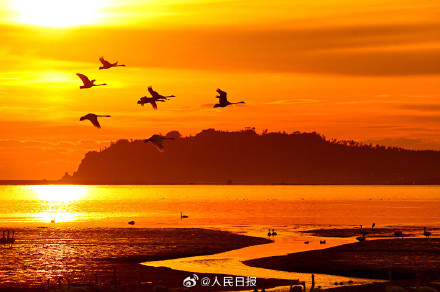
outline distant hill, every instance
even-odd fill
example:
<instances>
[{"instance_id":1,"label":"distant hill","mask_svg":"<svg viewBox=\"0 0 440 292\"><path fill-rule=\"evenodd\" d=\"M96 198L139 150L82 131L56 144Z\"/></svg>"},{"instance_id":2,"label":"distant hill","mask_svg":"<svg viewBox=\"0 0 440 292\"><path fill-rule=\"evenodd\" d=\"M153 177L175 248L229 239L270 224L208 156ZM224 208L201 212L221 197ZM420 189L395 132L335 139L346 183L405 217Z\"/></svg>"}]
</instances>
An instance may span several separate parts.
<instances>
[{"instance_id":1,"label":"distant hill","mask_svg":"<svg viewBox=\"0 0 440 292\"><path fill-rule=\"evenodd\" d=\"M251 130L235 132L225 132L207 129L194 136L165 141L165 152L161 153L150 143L139 140L132 141L120 140L101 152L92 151L86 154L77 171L72 176L66 175L61 181L68 183L91 184L440 184L440 151L417 151L391 147L366 145L353 141L328 140L317 133L264 133L260 135ZM173 131L169 135L181 136L178 132Z\"/></svg>"}]
</instances>

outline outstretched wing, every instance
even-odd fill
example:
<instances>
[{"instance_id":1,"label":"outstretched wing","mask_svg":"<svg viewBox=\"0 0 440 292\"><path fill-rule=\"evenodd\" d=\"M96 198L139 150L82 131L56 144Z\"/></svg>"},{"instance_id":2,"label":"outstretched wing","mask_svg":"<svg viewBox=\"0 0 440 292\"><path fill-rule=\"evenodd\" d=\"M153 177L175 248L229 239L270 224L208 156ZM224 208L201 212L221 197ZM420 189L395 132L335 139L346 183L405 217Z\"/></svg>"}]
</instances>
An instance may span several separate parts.
<instances>
[{"instance_id":1,"label":"outstretched wing","mask_svg":"<svg viewBox=\"0 0 440 292\"><path fill-rule=\"evenodd\" d=\"M75 74L81 79L84 84L84 85L88 84L92 83L91 82L88 77L82 74L78 73Z\"/></svg>"},{"instance_id":2,"label":"outstretched wing","mask_svg":"<svg viewBox=\"0 0 440 292\"><path fill-rule=\"evenodd\" d=\"M161 97L157 92L153 90L151 86L149 86L148 89L149 93L153 96L152 97L157 99Z\"/></svg>"},{"instance_id":3,"label":"outstretched wing","mask_svg":"<svg viewBox=\"0 0 440 292\"><path fill-rule=\"evenodd\" d=\"M157 105L155 101L154 100L150 100L150 102L153 108L156 109L157 109Z\"/></svg>"},{"instance_id":4,"label":"outstretched wing","mask_svg":"<svg viewBox=\"0 0 440 292\"><path fill-rule=\"evenodd\" d=\"M101 128L100 123L99 125L98 119L96 115L89 115L89 119L94 126L98 128Z\"/></svg>"},{"instance_id":5,"label":"outstretched wing","mask_svg":"<svg viewBox=\"0 0 440 292\"><path fill-rule=\"evenodd\" d=\"M151 141L156 147L160 152L164 152L164 147L162 143L160 142L155 141Z\"/></svg>"},{"instance_id":6,"label":"outstretched wing","mask_svg":"<svg viewBox=\"0 0 440 292\"><path fill-rule=\"evenodd\" d=\"M104 67L111 67L112 65L102 57L99 58L99 59L101 63L102 63Z\"/></svg>"},{"instance_id":7,"label":"outstretched wing","mask_svg":"<svg viewBox=\"0 0 440 292\"><path fill-rule=\"evenodd\" d=\"M217 91L219 94L220 95L216 97L219 98L219 103L222 104L227 103L227 93L219 89L217 89Z\"/></svg>"}]
</instances>

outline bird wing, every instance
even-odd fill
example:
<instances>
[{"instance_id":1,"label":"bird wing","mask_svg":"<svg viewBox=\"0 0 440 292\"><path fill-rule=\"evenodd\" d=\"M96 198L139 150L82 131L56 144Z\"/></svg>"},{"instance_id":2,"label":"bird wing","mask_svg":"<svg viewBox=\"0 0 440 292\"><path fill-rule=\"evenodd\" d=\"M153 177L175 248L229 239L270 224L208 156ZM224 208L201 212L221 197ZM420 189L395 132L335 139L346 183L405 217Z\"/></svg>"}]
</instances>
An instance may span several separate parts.
<instances>
[{"instance_id":1,"label":"bird wing","mask_svg":"<svg viewBox=\"0 0 440 292\"><path fill-rule=\"evenodd\" d=\"M153 90L151 86L149 86L148 89L149 93L153 96L152 97L156 98L160 98L160 96L157 92Z\"/></svg>"},{"instance_id":2,"label":"bird wing","mask_svg":"<svg viewBox=\"0 0 440 292\"><path fill-rule=\"evenodd\" d=\"M155 140L151 141L156 147L160 152L164 152L164 147L162 143L161 142L153 141Z\"/></svg>"},{"instance_id":3,"label":"bird wing","mask_svg":"<svg viewBox=\"0 0 440 292\"><path fill-rule=\"evenodd\" d=\"M90 115L88 118L95 127L100 128L101 128L100 123L99 125L98 119L96 115Z\"/></svg>"},{"instance_id":4,"label":"bird wing","mask_svg":"<svg viewBox=\"0 0 440 292\"><path fill-rule=\"evenodd\" d=\"M227 103L227 93L219 89L217 89L217 91L219 94L220 95L216 97L219 98L219 103L222 104Z\"/></svg>"},{"instance_id":5,"label":"bird wing","mask_svg":"<svg viewBox=\"0 0 440 292\"><path fill-rule=\"evenodd\" d=\"M99 59L101 63L102 63L104 67L110 66L111 68L111 64L102 57L99 58Z\"/></svg>"},{"instance_id":6,"label":"bird wing","mask_svg":"<svg viewBox=\"0 0 440 292\"><path fill-rule=\"evenodd\" d=\"M150 100L150 102L153 108L156 109L157 109L157 105L155 101L154 100Z\"/></svg>"},{"instance_id":7,"label":"bird wing","mask_svg":"<svg viewBox=\"0 0 440 292\"><path fill-rule=\"evenodd\" d=\"M78 73L76 75L81 79L84 84L84 85L88 84L92 83L91 82L88 77L82 74Z\"/></svg>"}]
</instances>

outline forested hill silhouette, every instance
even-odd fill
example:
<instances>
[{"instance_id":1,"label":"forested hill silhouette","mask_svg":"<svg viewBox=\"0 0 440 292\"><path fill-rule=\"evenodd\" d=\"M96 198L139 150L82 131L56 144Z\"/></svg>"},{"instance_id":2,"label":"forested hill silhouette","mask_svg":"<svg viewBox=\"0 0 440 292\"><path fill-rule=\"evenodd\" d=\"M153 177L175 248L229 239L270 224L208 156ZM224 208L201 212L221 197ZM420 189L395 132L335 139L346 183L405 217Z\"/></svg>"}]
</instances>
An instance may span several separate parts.
<instances>
[{"instance_id":1,"label":"forested hill silhouette","mask_svg":"<svg viewBox=\"0 0 440 292\"><path fill-rule=\"evenodd\" d=\"M207 129L194 136L179 138L180 134L174 130L166 135L178 139L166 141L165 150L162 154L150 143L139 140L132 141L120 140L101 152L92 151L86 154L77 171L71 176L66 175L62 180L70 183L93 184L258 184L440 184L440 151L415 151L381 146L366 145L351 141L328 140L317 133L264 133L260 135L251 130L245 130L237 132L225 132Z\"/></svg>"}]
</instances>

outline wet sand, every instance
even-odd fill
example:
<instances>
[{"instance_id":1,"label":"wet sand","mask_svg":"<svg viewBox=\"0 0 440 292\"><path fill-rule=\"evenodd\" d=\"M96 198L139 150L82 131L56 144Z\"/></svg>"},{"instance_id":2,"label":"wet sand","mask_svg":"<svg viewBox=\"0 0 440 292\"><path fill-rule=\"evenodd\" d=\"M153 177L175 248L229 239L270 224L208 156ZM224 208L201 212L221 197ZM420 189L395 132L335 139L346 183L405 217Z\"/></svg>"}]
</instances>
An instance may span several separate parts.
<instances>
[{"instance_id":1,"label":"wet sand","mask_svg":"<svg viewBox=\"0 0 440 292\"><path fill-rule=\"evenodd\" d=\"M116 268L116 282L122 287L122 291L152 291L155 286L162 285L179 290L183 290L183 280L193 273L172 270L167 268L157 268L140 265L140 262L213 254L253 245L269 243L268 239L246 236L223 231L192 228L169 228L161 229L127 228L24 228L15 230L17 240L12 249L0 247L0 255L2 262L0 269L0 291L42 291L48 289L47 280L51 289L57 287L58 278L63 277L63 287L67 284L66 279L69 279L72 285L87 285L92 286L95 282L95 272L98 278L98 285L109 288L113 280L113 268ZM256 279L260 287L273 287L281 285L290 285L293 281L264 279ZM217 276L222 279L222 275L210 275L198 273L199 278L207 276L211 278ZM211 288L211 292L220 290Z\"/></svg>"},{"instance_id":2,"label":"wet sand","mask_svg":"<svg viewBox=\"0 0 440 292\"><path fill-rule=\"evenodd\" d=\"M326 249L295 253L283 256L256 259L243 262L247 265L284 271L327 274L374 279L388 279L388 271L392 271L394 280L410 280L404 285L415 285L415 273L418 272L422 274L426 283L440 281L440 238L408 238L396 239L384 239L370 240L333 247ZM358 290L361 291L375 291L373 287L385 287L387 284L379 283L371 287L372 290ZM338 291L346 291L347 287L341 287Z\"/></svg>"},{"instance_id":3,"label":"wet sand","mask_svg":"<svg viewBox=\"0 0 440 292\"><path fill-rule=\"evenodd\" d=\"M403 237L412 237L423 236L423 228L416 226L407 226L385 227L377 227L371 228L371 224L370 226L363 226L363 230L369 232L368 238L377 237L381 238L388 237L395 237L394 232L400 231L403 233ZM301 233L310 235L314 236L325 237L338 237L343 238L352 237L356 237L360 235L360 226L357 226L353 228L326 228L316 229L301 231ZM429 230L432 234L431 237L437 237L440 233L440 228L429 228Z\"/></svg>"}]
</instances>

